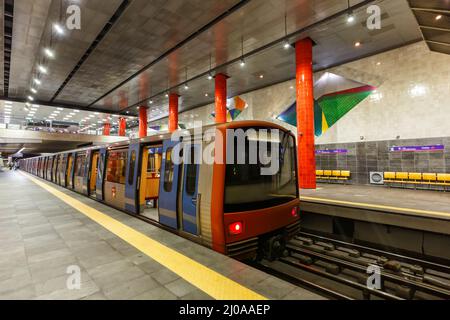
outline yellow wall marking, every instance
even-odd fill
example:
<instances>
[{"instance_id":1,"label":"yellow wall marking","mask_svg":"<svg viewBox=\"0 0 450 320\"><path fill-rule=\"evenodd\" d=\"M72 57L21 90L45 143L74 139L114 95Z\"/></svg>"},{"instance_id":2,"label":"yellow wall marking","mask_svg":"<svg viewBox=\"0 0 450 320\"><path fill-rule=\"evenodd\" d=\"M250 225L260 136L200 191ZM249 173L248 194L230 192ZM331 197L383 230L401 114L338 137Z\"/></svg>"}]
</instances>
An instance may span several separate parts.
<instances>
[{"instance_id":1,"label":"yellow wall marking","mask_svg":"<svg viewBox=\"0 0 450 320\"><path fill-rule=\"evenodd\" d=\"M148 256L153 259L212 297L219 300L266 300L267 298L218 273L174 250L158 242L122 223L79 201L41 181L27 174L20 172L25 176L35 183L55 196L116 235Z\"/></svg>"},{"instance_id":2,"label":"yellow wall marking","mask_svg":"<svg viewBox=\"0 0 450 320\"><path fill-rule=\"evenodd\" d=\"M442 216L450 219L450 213L441 212L424 210L412 209L405 208L399 207L388 206L372 204L365 203L353 202L337 200L321 198L300 196L300 200L306 200L332 203L337 204L349 205L356 206L362 206L370 208L378 209L393 210L403 212L421 214L433 215Z\"/></svg>"}]
</instances>

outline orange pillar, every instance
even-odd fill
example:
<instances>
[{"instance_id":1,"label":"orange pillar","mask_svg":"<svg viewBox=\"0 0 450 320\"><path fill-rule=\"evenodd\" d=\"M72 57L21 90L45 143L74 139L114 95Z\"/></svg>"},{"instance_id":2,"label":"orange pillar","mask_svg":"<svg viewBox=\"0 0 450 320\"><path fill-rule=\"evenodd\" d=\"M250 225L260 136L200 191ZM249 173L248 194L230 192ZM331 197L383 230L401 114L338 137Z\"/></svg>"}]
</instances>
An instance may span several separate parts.
<instances>
[{"instance_id":1,"label":"orange pillar","mask_svg":"<svg viewBox=\"0 0 450 320\"><path fill-rule=\"evenodd\" d=\"M227 76L223 74L217 74L215 78L215 119L216 123L226 123L227 119Z\"/></svg>"},{"instance_id":2,"label":"orange pillar","mask_svg":"<svg viewBox=\"0 0 450 320\"><path fill-rule=\"evenodd\" d=\"M104 123L103 130L103 135L105 136L109 136L110 134L111 124L109 123Z\"/></svg>"},{"instance_id":3,"label":"orange pillar","mask_svg":"<svg viewBox=\"0 0 450 320\"><path fill-rule=\"evenodd\" d=\"M169 97L169 132L173 132L177 130L178 128L178 110L179 96L176 94L171 93Z\"/></svg>"},{"instance_id":4,"label":"orange pillar","mask_svg":"<svg viewBox=\"0 0 450 320\"><path fill-rule=\"evenodd\" d=\"M139 138L143 138L147 136L147 107L145 106L140 106L139 111Z\"/></svg>"},{"instance_id":5,"label":"orange pillar","mask_svg":"<svg viewBox=\"0 0 450 320\"><path fill-rule=\"evenodd\" d=\"M118 129L119 136L125 136L126 134L126 119L122 117L119 120L119 131Z\"/></svg>"},{"instance_id":6,"label":"orange pillar","mask_svg":"<svg viewBox=\"0 0 450 320\"><path fill-rule=\"evenodd\" d=\"M103 135L105 136L109 136L111 132L111 124L108 122L107 122L103 124Z\"/></svg>"},{"instance_id":7,"label":"orange pillar","mask_svg":"<svg viewBox=\"0 0 450 320\"><path fill-rule=\"evenodd\" d=\"M316 189L315 141L314 130L314 107L313 84L312 53L312 40L307 38L297 42L295 46L296 50L296 87L297 109L298 152L299 184L299 188L310 189Z\"/></svg>"}]
</instances>

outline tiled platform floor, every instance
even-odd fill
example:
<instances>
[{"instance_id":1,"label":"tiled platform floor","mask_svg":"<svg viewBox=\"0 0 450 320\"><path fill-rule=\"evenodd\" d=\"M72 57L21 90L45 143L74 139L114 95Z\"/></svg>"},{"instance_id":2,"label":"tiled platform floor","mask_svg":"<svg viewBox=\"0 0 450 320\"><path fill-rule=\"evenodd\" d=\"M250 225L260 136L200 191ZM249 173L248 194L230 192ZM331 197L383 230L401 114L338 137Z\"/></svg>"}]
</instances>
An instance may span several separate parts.
<instances>
[{"instance_id":1,"label":"tiled platform floor","mask_svg":"<svg viewBox=\"0 0 450 320\"><path fill-rule=\"evenodd\" d=\"M332 184L318 184L317 190L309 190L303 189L299 192L302 200L311 201L303 197L321 198L330 200L345 201L359 203L356 207L366 207L362 204L386 206L392 207L391 211L396 212L395 207L421 211L431 211L427 214L426 212L418 212L417 215L433 217L441 219L450 220L450 193L441 191L419 190L392 188L381 186L368 186L354 185ZM438 212L438 214L433 214L432 210ZM413 211L408 213L414 215Z\"/></svg>"},{"instance_id":2,"label":"tiled platform floor","mask_svg":"<svg viewBox=\"0 0 450 320\"><path fill-rule=\"evenodd\" d=\"M211 299L211 297L93 221L40 187L18 172L2 172L0 176L0 299L193 299ZM52 185L53 187L135 229L249 288L268 298L277 299L322 299L320 296L297 287L156 227L68 190ZM66 284L68 277L67 268L73 265L80 266L82 283L80 290L68 290Z\"/></svg>"}]
</instances>

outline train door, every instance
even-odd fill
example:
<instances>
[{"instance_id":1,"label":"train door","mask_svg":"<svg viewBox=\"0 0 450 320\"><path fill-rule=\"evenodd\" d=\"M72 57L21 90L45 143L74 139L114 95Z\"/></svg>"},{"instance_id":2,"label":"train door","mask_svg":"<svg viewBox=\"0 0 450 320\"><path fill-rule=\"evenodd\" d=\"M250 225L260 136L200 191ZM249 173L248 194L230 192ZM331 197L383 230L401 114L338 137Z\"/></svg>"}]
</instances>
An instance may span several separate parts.
<instances>
[{"instance_id":1,"label":"train door","mask_svg":"<svg viewBox=\"0 0 450 320\"><path fill-rule=\"evenodd\" d=\"M96 195L97 176L99 157L99 151L93 151L90 166L88 182L88 190L90 197L96 198Z\"/></svg>"},{"instance_id":2,"label":"train door","mask_svg":"<svg viewBox=\"0 0 450 320\"><path fill-rule=\"evenodd\" d=\"M185 145L184 150L185 154L184 158L185 162L183 165L183 173L182 200L182 229L186 232L195 235L199 235L199 219L198 208L200 196L198 192L198 179L202 154L201 153L201 145L197 143L193 143Z\"/></svg>"},{"instance_id":3,"label":"train door","mask_svg":"<svg viewBox=\"0 0 450 320\"><path fill-rule=\"evenodd\" d=\"M139 194L140 214L155 221L159 221L158 206L160 187L161 171L162 153L163 149L162 145L150 145L152 146L147 146L142 149L141 162L141 174L140 172L141 180Z\"/></svg>"},{"instance_id":4,"label":"train door","mask_svg":"<svg viewBox=\"0 0 450 320\"><path fill-rule=\"evenodd\" d=\"M86 170L87 152L78 152L74 158L75 158L74 174L73 175L74 189L79 193L84 193L84 183L86 175Z\"/></svg>"},{"instance_id":5,"label":"train door","mask_svg":"<svg viewBox=\"0 0 450 320\"><path fill-rule=\"evenodd\" d=\"M126 148L110 149L108 150L106 160L106 172L104 184L104 201L108 204L119 209L125 210L126 204L126 199L125 195L126 191L126 172L128 153L129 150L127 146Z\"/></svg>"},{"instance_id":6,"label":"train door","mask_svg":"<svg viewBox=\"0 0 450 320\"><path fill-rule=\"evenodd\" d=\"M177 141L166 140L163 144L162 165L161 172L162 172L159 195L159 222L162 224L175 229L179 229L179 224L177 212L178 210L178 189L180 169L180 165L173 162L174 148L179 142Z\"/></svg>"},{"instance_id":7,"label":"train door","mask_svg":"<svg viewBox=\"0 0 450 320\"><path fill-rule=\"evenodd\" d=\"M73 154L69 154L68 157L66 175L66 187L72 189L73 189L73 178L74 160L74 156Z\"/></svg>"},{"instance_id":8,"label":"train door","mask_svg":"<svg viewBox=\"0 0 450 320\"><path fill-rule=\"evenodd\" d=\"M52 173L52 182L57 183L57 172L59 159L59 155L55 156L54 156L53 162Z\"/></svg>"},{"instance_id":9,"label":"train door","mask_svg":"<svg viewBox=\"0 0 450 320\"><path fill-rule=\"evenodd\" d=\"M128 158L126 170L125 195L125 210L133 214L138 214L139 208L138 204L140 183L137 182L140 180L139 166L139 162L141 150L140 142L129 146L128 153Z\"/></svg>"},{"instance_id":10,"label":"train door","mask_svg":"<svg viewBox=\"0 0 450 320\"><path fill-rule=\"evenodd\" d=\"M105 163L106 165L106 154L107 150L108 149L104 148L99 150L99 154L97 170L96 187L96 198L101 201L104 199L103 194L105 170L106 168Z\"/></svg>"},{"instance_id":11,"label":"train door","mask_svg":"<svg viewBox=\"0 0 450 320\"><path fill-rule=\"evenodd\" d=\"M59 176L60 174L60 185L64 187L66 187L66 177L68 158L68 154L64 154L62 155L61 156L61 162Z\"/></svg>"}]
</instances>

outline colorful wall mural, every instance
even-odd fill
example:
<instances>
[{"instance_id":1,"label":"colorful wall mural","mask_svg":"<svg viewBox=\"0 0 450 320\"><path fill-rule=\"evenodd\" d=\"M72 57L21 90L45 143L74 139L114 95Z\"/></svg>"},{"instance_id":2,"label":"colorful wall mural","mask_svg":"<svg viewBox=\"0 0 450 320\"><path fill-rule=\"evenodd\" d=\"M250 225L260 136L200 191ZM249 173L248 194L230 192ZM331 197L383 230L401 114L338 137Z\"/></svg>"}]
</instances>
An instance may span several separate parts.
<instances>
[{"instance_id":1,"label":"colorful wall mural","mask_svg":"<svg viewBox=\"0 0 450 320\"><path fill-rule=\"evenodd\" d=\"M227 100L227 122L231 122L237 119L242 112L249 107L248 106L248 105L241 97L237 96L235 97ZM214 111L211 115L214 119L215 117L215 112Z\"/></svg>"},{"instance_id":2,"label":"colorful wall mural","mask_svg":"<svg viewBox=\"0 0 450 320\"><path fill-rule=\"evenodd\" d=\"M314 108L315 120L314 118L315 128L315 136L322 136L326 131L334 125L349 112L375 91L376 87L357 82L332 73L327 72L317 81L314 87L314 97L315 101ZM295 102L276 118L293 126L297 126L296 102Z\"/></svg>"}]
</instances>

